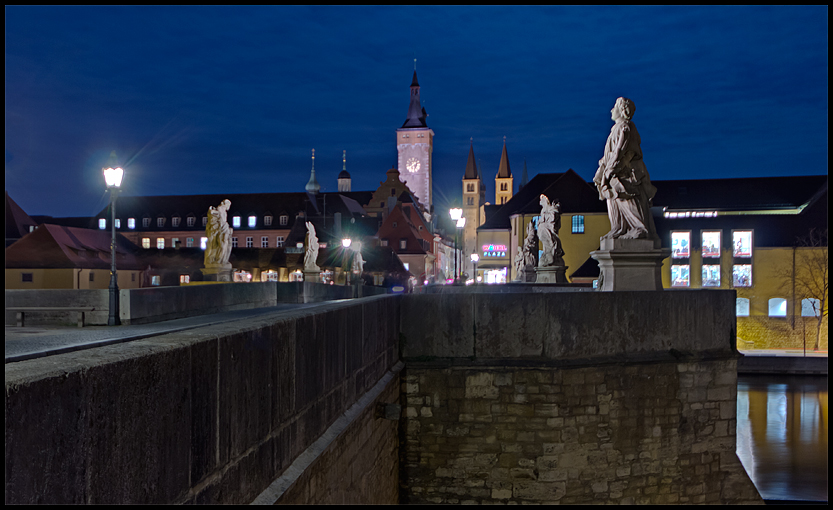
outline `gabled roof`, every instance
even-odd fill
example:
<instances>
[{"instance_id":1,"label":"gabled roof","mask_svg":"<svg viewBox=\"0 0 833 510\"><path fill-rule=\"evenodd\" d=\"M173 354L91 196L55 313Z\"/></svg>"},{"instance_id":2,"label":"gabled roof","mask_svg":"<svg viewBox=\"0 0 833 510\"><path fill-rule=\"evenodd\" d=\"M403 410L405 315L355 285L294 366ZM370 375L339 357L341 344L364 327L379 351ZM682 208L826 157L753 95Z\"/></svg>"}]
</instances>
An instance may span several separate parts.
<instances>
[{"instance_id":1,"label":"gabled roof","mask_svg":"<svg viewBox=\"0 0 833 510\"><path fill-rule=\"evenodd\" d=\"M57 225L43 224L5 250L6 268L65 268L110 269L110 249L111 235L109 231L103 231L62 226ZM117 269L142 269L135 256L138 248L119 233L116 238Z\"/></svg>"},{"instance_id":2,"label":"gabled roof","mask_svg":"<svg viewBox=\"0 0 833 510\"><path fill-rule=\"evenodd\" d=\"M419 212L408 206L398 203L387 217L380 227L377 235L381 239L388 239L395 252L405 254L425 254L430 253L432 236L427 238L420 233L417 224L423 224L423 232L427 233L427 229L421 219ZM399 239L407 239L406 250L399 250ZM422 245L427 242L427 249ZM411 210L406 214L406 208Z\"/></svg>"},{"instance_id":3,"label":"gabled roof","mask_svg":"<svg viewBox=\"0 0 833 510\"><path fill-rule=\"evenodd\" d=\"M30 232L30 227L34 227L38 224L26 213L22 209L16 202L12 200L7 192L5 192L5 235L7 248L12 243Z\"/></svg>"}]
</instances>

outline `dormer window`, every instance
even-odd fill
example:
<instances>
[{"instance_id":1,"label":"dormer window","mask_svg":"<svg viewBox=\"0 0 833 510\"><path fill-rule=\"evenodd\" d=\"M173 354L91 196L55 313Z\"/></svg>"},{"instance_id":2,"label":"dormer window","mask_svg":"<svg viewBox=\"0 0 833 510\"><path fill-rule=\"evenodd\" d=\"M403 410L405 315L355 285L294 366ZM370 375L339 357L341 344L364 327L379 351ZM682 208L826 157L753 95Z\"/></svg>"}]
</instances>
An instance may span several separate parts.
<instances>
[{"instance_id":1,"label":"dormer window","mask_svg":"<svg viewBox=\"0 0 833 510\"><path fill-rule=\"evenodd\" d=\"M164 227L166 220L166 218L161 216L157 218L157 227Z\"/></svg>"},{"instance_id":2,"label":"dormer window","mask_svg":"<svg viewBox=\"0 0 833 510\"><path fill-rule=\"evenodd\" d=\"M193 216L189 216L186 218L187 226L189 227L193 227L195 224L195 217Z\"/></svg>"},{"instance_id":3,"label":"dormer window","mask_svg":"<svg viewBox=\"0 0 833 510\"><path fill-rule=\"evenodd\" d=\"M248 217L248 227L250 228L254 228L256 225L256 216L252 215Z\"/></svg>"},{"instance_id":4,"label":"dormer window","mask_svg":"<svg viewBox=\"0 0 833 510\"><path fill-rule=\"evenodd\" d=\"M279 222L281 226L286 226L288 223L288 215L281 215L279 219Z\"/></svg>"},{"instance_id":5,"label":"dormer window","mask_svg":"<svg viewBox=\"0 0 833 510\"><path fill-rule=\"evenodd\" d=\"M144 228L148 228L150 225L151 218L147 217L144 217L142 220L142 225Z\"/></svg>"},{"instance_id":6,"label":"dormer window","mask_svg":"<svg viewBox=\"0 0 833 510\"><path fill-rule=\"evenodd\" d=\"M172 226L175 227L179 227L181 218L177 216L176 216L172 218Z\"/></svg>"},{"instance_id":7,"label":"dormer window","mask_svg":"<svg viewBox=\"0 0 833 510\"><path fill-rule=\"evenodd\" d=\"M271 226L272 222L272 216L268 215L265 215L264 218L264 225L267 226Z\"/></svg>"},{"instance_id":8,"label":"dormer window","mask_svg":"<svg viewBox=\"0 0 833 510\"><path fill-rule=\"evenodd\" d=\"M239 228L241 224L241 217L239 216L233 216L232 221L233 227L235 228Z\"/></svg>"}]
</instances>

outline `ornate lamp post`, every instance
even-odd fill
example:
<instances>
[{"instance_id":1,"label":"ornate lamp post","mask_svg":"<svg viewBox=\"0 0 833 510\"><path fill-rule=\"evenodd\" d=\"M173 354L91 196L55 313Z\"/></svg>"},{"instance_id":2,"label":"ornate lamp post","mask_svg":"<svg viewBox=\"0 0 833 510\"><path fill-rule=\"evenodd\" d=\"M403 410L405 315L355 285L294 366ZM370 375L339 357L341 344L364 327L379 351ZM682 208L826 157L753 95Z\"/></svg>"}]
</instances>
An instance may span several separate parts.
<instances>
[{"instance_id":1,"label":"ornate lamp post","mask_svg":"<svg viewBox=\"0 0 833 510\"><path fill-rule=\"evenodd\" d=\"M477 264L479 260L479 255L476 253L472 253L470 258L473 264L474 271L473 279L474 277L474 284L478 283L477 282Z\"/></svg>"},{"instance_id":2,"label":"ornate lamp post","mask_svg":"<svg viewBox=\"0 0 833 510\"><path fill-rule=\"evenodd\" d=\"M124 173L123 169L120 167L113 168L109 167L103 169L104 176L107 188L110 192L111 204L111 275L109 287L109 309L108 326L113 326L120 325L119 312L119 293L117 281L116 256L115 206L117 197Z\"/></svg>"},{"instance_id":3,"label":"ornate lamp post","mask_svg":"<svg viewBox=\"0 0 833 510\"><path fill-rule=\"evenodd\" d=\"M353 241L349 238L343 238L342 241L343 252L342 259L342 267L345 273L345 285L350 285L350 275L352 271L352 259L348 258L346 262L344 257L349 257L349 249Z\"/></svg>"},{"instance_id":4,"label":"ornate lamp post","mask_svg":"<svg viewBox=\"0 0 833 510\"><path fill-rule=\"evenodd\" d=\"M461 208L452 208L449 212L452 220L456 223L458 228L455 232L454 257L454 281L456 282L458 277L457 258L458 237L459 233L459 222L462 217L463 212Z\"/></svg>"},{"instance_id":5,"label":"ornate lamp post","mask_svg":"<svg viewBox=\"0 0 833 510\"><path fill-rule=\"evenodd\" d=\"M457 220L456 227L457 234L456 237L457 239L459 236L459 232L464 228L466 221L466 217L462 217ZM463 256L462 249L459 253L460 260L460 264L458 278L456 282L462 284L463 282L459 278L462 274L463 270Z\"/></svg>"}]
</instances>

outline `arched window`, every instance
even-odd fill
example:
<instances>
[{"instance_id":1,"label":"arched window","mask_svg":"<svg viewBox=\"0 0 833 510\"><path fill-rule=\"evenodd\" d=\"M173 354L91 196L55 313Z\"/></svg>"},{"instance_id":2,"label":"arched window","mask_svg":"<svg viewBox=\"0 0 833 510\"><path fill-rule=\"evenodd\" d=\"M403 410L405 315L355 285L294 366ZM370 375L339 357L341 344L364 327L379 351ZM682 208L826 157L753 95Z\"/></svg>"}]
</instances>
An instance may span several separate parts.
<instances>
[{"instance_id":1,"label":"arched window","mask_svg":"<svg viewBox=\"0 0 833 510\"><path fill-rule=\"evenodd\" d=\"M736 298L736 316L741 317L741 316L745 317L749 316L749 312L750 306L748 298Z\"/></svg>"},{"instance_id":2,"label":"arched window","mask_svg":"<svg viewBox=\"0 0 833 510\"><path fill-rule=\"evenodd\" d=\"M769 317L786 317L787 313L787 304L786 299L782 298L773 298L768 301Z\"/></svg>"},{"instance_id":3,"label":"arched window","mask_svg":"<svg viewBox=\"0 0 833 510\"><path fill-rule=\"evenodd\" d=\"M820 313L820 300L813 298L806 298L801 300L801 317L819 317Z\"/></svg>"}]
</instances>

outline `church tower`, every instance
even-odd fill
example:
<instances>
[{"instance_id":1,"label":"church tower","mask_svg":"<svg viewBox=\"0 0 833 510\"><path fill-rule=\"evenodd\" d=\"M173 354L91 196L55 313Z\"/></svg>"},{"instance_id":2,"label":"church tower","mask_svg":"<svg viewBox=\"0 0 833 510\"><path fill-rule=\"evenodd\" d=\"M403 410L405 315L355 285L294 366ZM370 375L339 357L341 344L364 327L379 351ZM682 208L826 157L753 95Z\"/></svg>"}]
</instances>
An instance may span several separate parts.
<instances>
[{"instance_id":1,"label":"church tower","mask_svg":"<svg viewBox=\"0 0 833 510\"><path fill-rule=\"evenodd\" d=\"M418 199L428 213L433 214L432 179L432 157L434 132L426 124L427 114L425 109L421 107L417 74L415 69L410 90L410 103L407 118L402 127L397 130L398 169L400 173L400 178Z\"/></svg>"},{"instance_id":2,"label":"church tower","mask_svg":"<svg viewBox=\"0 0 833 510\"><path fill-rule=\"evenodd\" d=\"M509 164L506 143L506 138L504 135L504 143L499 168L495 180L495 204L500 205L504 204L509 201L513 195L513 178Z\"/></svg>"},{"instance_id":3,"label":"church tower","mask_svg":"<svg viewBox=\"0 0 833 510\"><path fill-rule=\"evenodd\" d=\"M481 216L482 206L485 201L485 188L477 168L473 151L473 140L472 140L466 168L462 182L463 186L463 216L467 219L463 231L463 244L462 248L464 272L474 277L470 254L475 253L480 254L477 248L477 228L486 220Z\"/></svg>"}]
</instances>

